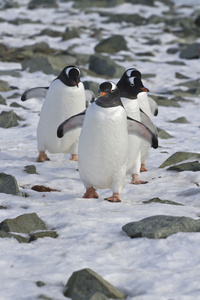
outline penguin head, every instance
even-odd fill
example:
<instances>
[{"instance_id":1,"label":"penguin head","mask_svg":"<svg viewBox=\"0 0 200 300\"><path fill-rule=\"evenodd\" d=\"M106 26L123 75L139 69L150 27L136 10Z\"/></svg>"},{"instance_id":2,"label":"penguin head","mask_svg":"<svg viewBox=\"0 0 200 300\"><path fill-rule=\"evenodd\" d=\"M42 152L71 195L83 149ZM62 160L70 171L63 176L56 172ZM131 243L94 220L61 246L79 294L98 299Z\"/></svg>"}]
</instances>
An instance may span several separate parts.
<instances>
[{"instance_id":1,"label":"penguin head","mask_svg":"<svg viewBox=\"0 0 200 300\"><path fill-rule=\"evenodd\" d=\"M140 71L135 68L130 68L126 70L124 74L125 77L128 78L133 77L137 77L141 79L142 75L141 75Z\"/></svg>"},{"instance_id":2,"label":"penguin head","mask_svg":"<svg viewBox=\"0 0 200 300\"><path fill-rule=\"evenodd\" d=\"M73 66L69 66L65 67L57 78L58 79L59 79L66 85L71 87L76 86L78 87L78 85L80 81L80 71L77 67L72 65Z\"/></svg>"},{"instance_id":3,"label":"penguin head","mask_svg":"<svg viewBox=\"0 0 200 300\"><path fill-rule=\"evenodd\" d=\"M122 102L121 102L119 90L116 85L112 82L110 81L106 81L99 85L99 91L98 89L99 96L96 100L95 103L100 106L103 107L110 107L119 106L123 106Z\"/></svg>"},{"instance_id":4,"label":"penguin head","mask_svg":"<svg viewBox=\"0 0 200 300\"><path fill-rule=\"evenodd\" d=\"M144 86L140 78L136 77L132 77L128 78L130 89L132 90L133 94L135 94L137 98L137 94L139 94L141 92L149 92L149 90L145 87Z\"/></svg>"}]
</instances>

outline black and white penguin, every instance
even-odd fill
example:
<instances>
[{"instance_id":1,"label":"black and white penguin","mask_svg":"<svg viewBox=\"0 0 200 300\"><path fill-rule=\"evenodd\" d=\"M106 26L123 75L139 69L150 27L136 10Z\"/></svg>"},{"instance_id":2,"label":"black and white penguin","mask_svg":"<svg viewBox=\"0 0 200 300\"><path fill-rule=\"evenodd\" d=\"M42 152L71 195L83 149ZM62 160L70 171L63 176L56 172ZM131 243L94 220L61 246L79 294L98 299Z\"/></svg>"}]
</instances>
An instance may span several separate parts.
<instances>
[{"instance_id":1,"label":"black and white penguin","mask_svg":"<svg viewBox=\"0 0 200 300\"><path fill-rule=\"evenodd\" d=\"M97 198L99 197L95 189L101 189L110 188L114 194L105 200L113 202L120 202L120 195L126 173L127 166L128 144L128 134L134 134L144 139L156 149L158 146L158 141L155 135L141 123L128 117L121 101L119 91L116 85L112 82L104 82L99 87L99 97L92 103L90 105L85 112L72 117L61 124L58 128L57 135L61 138L65 133L70 131L77 127L82 127L82 129L79 140L78 153L79 158L78 167L81 179L86 189L86 191L83 198Z\"/></svg>"},{"instance_id":2,"label":"black and white penguin","mask_svg":"<svg viewBox=\"0 0 200 300\"><path fill-rule=\"evenodd\" d=\"M141 122L141 116L144 124L148 127L151 125L152 130L156 135L156 130L150 118L141 111L139 105L138 99L138 95L143 92L148 92L148 89L144 87L140 78L138 77L128 77L130 73L126 71L122 76L117 85L120 92L120 97L128 116L136 120ZM133 135L129 135L129 147L128 156L127 173L132 175L131 184L142 184L147 183L147 181L143 181L139 178L141 163L141 139ZM139 70L138 72L135 68L130 74L138 75ZM147 123L144 122L144 117L147 121Z\"/></svg>"},{"instance_id":3,"label":"black and white penguin","mask_svg":"<svg viewBox=\"0 0 200 300\"><path fill-rule=\"evenodd\" d=\"M22 96L22 100L25 100L36 95L40 96L46 94L45 100L42 107L37 131L37 138L39 155L36 161L38 162L42 162L49 159L45 152L47 150L51 153L68 153L72 154L72 160L77 160L78 142L80 133L80 129L75 130L66 135L62 140L57 137L57 128L61 122L75 114L76 114L84 110L86 106L85 90L83 84L80 80L80 70L75 66L66 66L56 79L52 81L49 88L35 88L25 92Z\"/></svg>"},{"instance_id":4,"label":"black and white penguin","mask_svg":"<svg viewBox=\"0 0 200 300\"><path fill-rule=\"evenodd\" d=\"M156 103L152 98L148 96L148 89L146 89L137 94L137 98L140 109L141 109L151 120L153 115L156 116L157 116L158 112L158 107ZM146 166L145 167L148 158L149 152L150 149L149 144L144 141L141 141L141 148L140 146L141 152L141 165L140 170L141 172L146 171L147 171ZM131 68L127 69L124 75L125 76L128 78L134 77L138 77L141 81L142 76L140 72L140 71L135 68Z\"/></svg>"}]
</instances>

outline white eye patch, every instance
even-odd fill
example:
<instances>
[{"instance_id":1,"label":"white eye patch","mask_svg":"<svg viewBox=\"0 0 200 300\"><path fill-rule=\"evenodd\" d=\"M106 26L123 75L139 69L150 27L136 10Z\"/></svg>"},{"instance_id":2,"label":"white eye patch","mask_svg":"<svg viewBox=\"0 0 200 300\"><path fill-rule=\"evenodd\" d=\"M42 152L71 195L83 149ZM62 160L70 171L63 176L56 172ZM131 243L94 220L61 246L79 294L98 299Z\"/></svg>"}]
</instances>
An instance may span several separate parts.
<instances>
[{"instance_id":1,"label":"white eye patch","mask_svg":"<svg viewBox=\"0 0 200 300\"><path fill-rule=\"evenodd\" d=\"M116 85L112 82L110 82L111 86L111 92L115 92L113 91L116 90Z\"/></svg>"},{"instance_id":2,"label":"white eye patch","mask_svg":"<svg viewBox=\"0 0 200 300\"><path fill-rule=\"evenodd\" d=\"M135 77L132 77L128 78L129 81L132 86L136 85L135 84L134 81Z\"/></svg>"}]
</instances>

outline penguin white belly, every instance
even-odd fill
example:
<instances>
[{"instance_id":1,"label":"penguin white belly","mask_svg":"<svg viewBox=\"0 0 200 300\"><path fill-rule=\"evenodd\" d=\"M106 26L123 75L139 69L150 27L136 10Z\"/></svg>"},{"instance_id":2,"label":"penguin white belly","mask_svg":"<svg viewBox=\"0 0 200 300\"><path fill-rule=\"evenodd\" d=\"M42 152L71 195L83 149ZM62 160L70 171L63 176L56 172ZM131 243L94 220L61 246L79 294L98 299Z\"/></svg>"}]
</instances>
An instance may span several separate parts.
<instances>
[{"instance_id":1,"label":"penguin white belly","mask_svg":"<svg viewBox=\"0 0 200 300\"><path fill-rule=\"evenodd\" d=\"M58 139L57 134L57 129L60 123L71 116L81 112L85 109L85 93L83 84L80 81L79 86L69 87L65 85L59 80L54 80L51 84L46 96L41 112L38 127L37 133L38 145L38 150L43 151L47 150L51 153L77 153L77 144L81 129L76 129L66 134L62 139Z\"/></svg>"},{"instance_id":2,"label":"penguin white belly","mask_svg":"<svg viewBox=\"0 0 200 300\"><path fill-rule=\"evenodd\" d=\"M78 166L81 178L86 188L93 187L99 189L111 188L114 193L120 193L122 188L123 183L126 172L127 158L128 142L127 119L125 110L121 107L116 107L102 108L94 103L89 106L87 110L79 141L79 148L78 153L79 157Z\"/></svg>"},{"instance_id":3,"label":"penguin white belly","mask_svg":"<svg viewBox=\"0 0 200 300\"><path fill-rule=\"evenodd\" d=\"M142 92L138 94L138 98L139 106L151 119L152 117L152 115L150 106L147 92ZM142 164L146 164L146 163L148 156L150 148L150 145L144 141L142 139L141 144L141 160Z\"/></svg>"},{"instance_id":4,"label":"penguin white belly","mask_svg":"<svg viewBox=\"0 0 200 300\"><path fill-rule=\"evenodd\" d=\"M141 156L140 150L141 144L141 139L135 135L129 134L128 139L129 137L128 157L127 169L127 173L136 174L140 174ZM137 99L132 99L124 98L122 97L121 99L125 109L128 116L138 121L141 121L139 104Z\"/></svg>"}]
</instances>

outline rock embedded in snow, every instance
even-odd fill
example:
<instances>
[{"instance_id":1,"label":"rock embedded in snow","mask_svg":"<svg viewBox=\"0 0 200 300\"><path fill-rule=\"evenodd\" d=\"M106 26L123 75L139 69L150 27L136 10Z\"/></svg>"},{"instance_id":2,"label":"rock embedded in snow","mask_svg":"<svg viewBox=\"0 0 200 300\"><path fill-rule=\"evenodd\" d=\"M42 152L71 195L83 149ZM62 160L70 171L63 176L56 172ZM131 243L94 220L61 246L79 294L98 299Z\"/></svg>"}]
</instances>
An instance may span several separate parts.
<instances>
[{"instance_id":1,"label":"rock embedded in snow","mask_svg":"<svg viewBox=\"0 0 200 300\"><path fill-rule=\"evenodd\" d=\"M125 38L123 36L119 35L114 35L110 37L102 40L95 46L95 51L99 53L100 52L111 53L115 53L124 50L128 50Z\"/></svg>"},{"instance_id":2,"label":"rock embedded in snow","mask_svg":"<svg viewBox=\"0 0 200 300\"><path fill-rule=\"evenodd\" d=\"M102 54L97 53L95 54L90 56L89 63L89 69L97 74L106 77L104 78L115 77L121 77L121 73L122 75L125 71L125 69L114 62L110 57L102 55Z\"/></svg>"},{"instance_id":3,"label":"rock embedded in snow","mask_svg":"<svg viewBox=\"0 0 200 300\"><path fill-rule=\"evenodd\" d=\"M200 219L196 220L188 217L181 217L161 215L153 216L141 220L136 222L131 222L123 226L122 229L129 237L134 238L145 237L151 239L157 239L166 238L171 235L180 232L200 232Z\"/></svg>"},{"instance_id":4,"label":"rock embedded in snow","mask_svg":"<svg viewBox=\"0 0 200 300\"><path fill-rule=\"evenodd\" d=\"M149 199L151 200L143 201L144 204L155 203L167 204L172 205L179 205L183 206L181 205L183 204L169 200L162 200L158 197L154 197L156 198Z\"/></svg>"},{"instance_id":5,"label":"rock embedded in snow","mask_svg":"<svg viewBox=\"0 0 200 300\"><path fill-rule=\"evenodd\" d=\"M95 272L88 268L84 269L74 272L72 275L69 279L66 285L67 288L64 294L66 297L71 298L75 300L96 299L94 296L95 293L100 293L104 295L109 298L116 299L125 299L126 295L117 289L107 281L105 280ZM102 299L104 298L99 298Z\"/></svg>"},{"instance_id":6,"label":"rock embedded in snow","mask_svg":"<svg viewBox=\"0 0 200 300\"><path fill-rule=\"evenodd\" d=\"M199 161L194 161L192 162L188 162L172 166L168 168L167 169L167 170L172 171L176 171L180 172L185 171L191 171L196 172L200 171L200 165Z\"/></svg>"},{"instance_id":7,"label":"rock embedded in snow","mask_svg":"<svg viewBox=\"0 0 200 300\"><path fill-rule=\"evenodd\" d=\"M19 188L16 180L14 176L4 173L0 173L0 193L3 193L15 195L19 194Z\"/></svg>"},{"instance_id":8,"label":"rock embedded in snow","mask_svg":"<svg viewBox=\"0 0 200 300\"><path fill-rule=\"evenodd\" d=\"M0 230L2 230L6 232L7 232L28 233L39 230L45 230L46 228L46 226L43 220L39 218L37 214L35 213L32 213L28 214L24 214L17 217L13 219L7 219L1 222L0 225Z\"/></svg>"},{"instance_id":9,"label":"rock embedded in snow","mask_svg":"<svg viewBox=\"0 0 200 300\"><path fill-rule=\"evenodd\" d=\"M180 54L180 58L185 59L196 59L200 58L200 43L192 43L182 50L181 50Z\"/></svg>"},{"instance_id":10,"label":"rock embedded in snow","mask_svg":"<svg viewBox=\"0 0 200 300\"><path fill-rule=\"evenodd\" d=\"M36 165L28 165L24 167L24 171L28 174L37 174L37 170L35 166Z\"/></svg>"},{"instance_id":11,"label":"rock embedded in snow","mask_svg":"<svg viewBox=\"0 0 200 300\"><path fill-rule=\"evenodd\" d=\"M194 159L200 159L200 153L186 152L177 152L173 154L170 157L160 165L159 168L163 168L171 165L174 165L183 161Z\"/></svg>"},{"instance_id":12,"label":"rock embedded in snow","mask_svg":"<svg viewBox=\"0 0 200 300\"><path fill-rule=\"evenodd\" d=\"M184 117L180 117L174 120L169 121L170 123L174 123L187 124L189 123L187 119Z\"/></svg>"},{"instance_id":13,"label":"rock embedded in snow","mask_svg":"<svg viewBox=\"0 0 200 300\"><path fill-rule=\"evenodd\" d=\"M18 120L24 120L16 114L16 113L11 110L12 111L2 111L0 115L0 127L5 128L9 128L14 127L18 125L19 125Z\"/></svg>"},{"instance_id":14,"label":"rock embedded in snow","mask_svg":"<svg viewBox=\"0 0 200 300\"><path fill-rule=\"evenodd\" d=\"M173 137L164 130L159 128L157 128L158 130L158 137L162 139L168 139Z\"/></svg>"}]
</instances>

